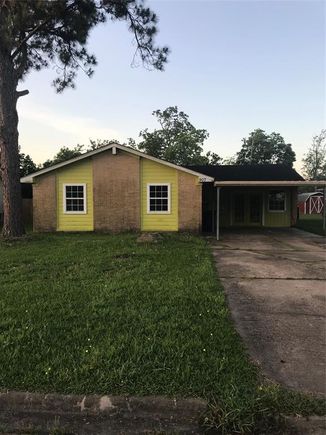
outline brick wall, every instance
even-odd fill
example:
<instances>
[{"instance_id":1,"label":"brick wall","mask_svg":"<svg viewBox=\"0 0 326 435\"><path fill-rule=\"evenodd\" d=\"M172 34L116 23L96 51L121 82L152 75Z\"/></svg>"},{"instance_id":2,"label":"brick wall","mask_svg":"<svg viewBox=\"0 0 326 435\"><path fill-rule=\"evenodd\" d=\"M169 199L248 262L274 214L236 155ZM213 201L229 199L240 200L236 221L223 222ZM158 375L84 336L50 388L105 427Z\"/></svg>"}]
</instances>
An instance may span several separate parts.
<instances>
[{"instance_id":1,"label":"brick wall","mask_svg":"<svg viewBox=\"0 0 326 435\"><path fill-rule=\"evenodd\" d=\"M117 149L117 154L113 155L111 150L93 156L93 178L94 200L94 229L101 231L110 231L114 232L140 229L140 164L139 157L129 154Z\"/></svg>"},{"instance_id":2,"label":"brick wall","mask_svg":"<svg viewBox=\"0 0 326 435\"><path fill-rule=\"evenodd\" d=\"M33 227L34 231L46 232L47 231L56 231L57 222L56 215L56 176L52 173L37 178L33 186Z\"/></svg>"},{"instance_id":3,"label":"brick wall","mask_svg":"<svg viewBox=\"0 0 326 435\"><path fill-rule=\"evenodd\" d=\"M202 184L198 183L198 177L192 175L178 170L179 205L178 209L179 227L179 231L193 231L197 232L201 231L202 223Z\"/></svg>"}]
</instances>

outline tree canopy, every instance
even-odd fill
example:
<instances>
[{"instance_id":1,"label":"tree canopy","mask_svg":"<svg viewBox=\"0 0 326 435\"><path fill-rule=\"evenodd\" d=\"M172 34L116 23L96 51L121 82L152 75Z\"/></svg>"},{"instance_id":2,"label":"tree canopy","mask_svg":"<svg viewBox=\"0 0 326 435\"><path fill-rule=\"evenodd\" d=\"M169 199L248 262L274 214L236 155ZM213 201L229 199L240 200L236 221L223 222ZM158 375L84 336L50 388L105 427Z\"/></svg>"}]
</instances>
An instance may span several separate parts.
<instances>
[{"instance_id":1,"label":"tree canopy","mask_svg":"<svg viewBox=\"0 0 326 435\"><path fill-rule=\"evenodd\" d=\"M82 145L78 144L72 148L65 146L61 147L54 157L51 159L47 159L41 166L44 168L46 168L62 162L79 156L85 152L89 152L108 145L115 143L119 143L120 142L112 138L111 140L105 139L104 140L98 139L89 139L89 145Z\"/></svg>"},{"instance_id":2,"label":"tree canopy","mask_svg":"<svg viewBox=\"0 0 326 435\"><path fill-rule=\"evenodd\" d=\"M49 159L44 162L42 166L46 168L51 166L81 155L83 152L83 145L76 145L75 147L71 148L69 148L65 146L61 148L60 149L54 157L53 159Z\"/></svg>"},{"instance_id":3,"label":"tree canopy","mask_svg":"<svg viewBox=\"0 0 326 435\"><path fill-rule=\"evenodd\" d=\"M16 81L21 80L31 69L38 70L54 63L58 76L53 83L59 93L68 86L74 87L77 71L82 69L89 77L93 74L96 63L96 57L87 51L87 43L90 31L97 25L108 20L125 20L136 41L136 53L146 66L162 70L167 60L169 49L165 47L157 47L154 43L154 39L157 32L157 15L144 5L144 0L60 0L54 1L32 0L22 1L2 1L0 5L0 49L10 56Z\"/></svg>"},{"instance_id":4,"label":"tree canopy","mask_svg":"<svg viewBox=\"0 0 326 435\"><path fill-rule=\"evenodd\" d=\"M90 144L87 146L86 147L86 151L90 151L98 149L104 146L107 146L113 144L117 144L121 143L117 140L115 139L100 139L92 140L94 139L89 139Z\"/></svg>"},{"instance_id":5,"label":"tree canopy","mask_svg":"<svg viewBox=\"0 0 326 435\"><path fill-rule=\"evenodd\" d=\"M310 180L326 180L326 129L322 129L320 134L313 137L312 144L307 153L303 159L303 169L306 177Z\"/></svg>"},{"instance_id":6,"label":"tree canopy","mask_svg":"<svg viewBox=\"0 0 326 435\"><path fill-rule=\"evenodd\" d=\"M18 145L18 125L17 102L19 97L28 94L28 90L17 90L18 85L30 71L52 66L57 75L53 82L58 93L69 87L74 87L77 73L80 69L90 77L93 73L96 62L95 56L88 51L87 44L90 32L95 26L108 20L115 21L125 21L134 38L136 51L133 59L139 59L148 68L163 70L170 50L166 47L160 47L155 44L155 37L157 33L157 16L150 8L146 7L143 0L58 0L54 1L34 0L15 1L7 0L0 0L0 130L1 176L3 184L3 197L4 213L3 236L21 236L24 231L22 219L22 205L20 195L20 161Z\"/></svg>"},{"instance_id":7,"label":"tree canopy","mask_svg":"<svg viewBox=\"0 0 326 435\"><path fill-rule=\"evenodd\" d=\"M30 155L22 153L20 153L20 176L23 177L28 175L36 171L37 171L38 167L34 162L31 157Z\"/></svg>"},{"instance_id":8,"label":"tree canopy","mask_svg":"<svg viewBox=\"0 0 326 435\"><path fill-rule=\"evenodd\" d=\"M296 157L291 144L287 144L282 136L278 133L272 132L271 134L267 135L263 129L257 129L249 134L248 138L244 138L243 141L241 150L236 154L236 164L262 164L266 163L279 164L284 164L292 166L296 159Z\"/></svg>"},{"instance_id":9,"label":"tree canopy","mask_svg":"<svg viewBox=\"0 0 326 435\"><path fill-rule=\"evenodd\" d=\"M139 135L142 138L138 144L132 140L129 141L129 145L133 146L140 150L145 152L150 155L180 165L211 164L217 164L222 160L216 153L210 152L203 154L203 144L209 135L206 129L196 129L189 120L189 116L182 111L179 111L177 106L171 106L163 110L156 110L152 113L156 118L160 126L160 128L150 132L148 129L142 130Z\"/></svg>"}]
</instances>

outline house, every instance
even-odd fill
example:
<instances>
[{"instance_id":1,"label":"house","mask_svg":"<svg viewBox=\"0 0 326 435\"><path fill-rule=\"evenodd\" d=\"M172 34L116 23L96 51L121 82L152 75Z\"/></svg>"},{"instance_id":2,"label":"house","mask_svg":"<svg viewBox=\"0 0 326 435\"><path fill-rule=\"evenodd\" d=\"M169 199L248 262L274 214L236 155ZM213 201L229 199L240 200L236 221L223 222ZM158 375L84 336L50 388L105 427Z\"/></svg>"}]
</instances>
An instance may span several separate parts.
<instances>
[{"instance_id":1,"label":"house","mask_svg":"<svg viewBox=\"0 0 326 435\"><path fill-rule=\"evenodd\" d=\"M317 191L315 192L308 192L302 193L298 195L298 206L299 212L300 214L309 215L321 214L323 211L324 201L324 197L323 192Z\"/></svg>"},{"instance_id":2,"label":"house","mask_svg":"<svg viewBox=\"0 0 326 435\"><path fill-rule=\"evenodd\" d=\"M69 160L39 171L21 179L24 182L33 183L33 227L35 231L111 231L115 232L132 230L153 231L200 231L201 225L202 183L213 182L213 178L189 169L178 166L142 153L126 146L111 144Z\"/></svg>"},{"instance_id":3,"label":"house","mask_svg":"<svg viewBox=\"0 0 326 435\"><path fill-rule=\"evenodd\" d=\"M220 226L288 227L296 223L297 186L306 183L300 175L292 168L280 165L219 166L203 166L181 167L145 154L131 148L117 144L111 144L72 159L41 170L23 178L21 182L33 184L33 227L35 231L110 231L114 232L131 230L152 231L216 231L218 236Z\"/></svg>"}]
</instances>

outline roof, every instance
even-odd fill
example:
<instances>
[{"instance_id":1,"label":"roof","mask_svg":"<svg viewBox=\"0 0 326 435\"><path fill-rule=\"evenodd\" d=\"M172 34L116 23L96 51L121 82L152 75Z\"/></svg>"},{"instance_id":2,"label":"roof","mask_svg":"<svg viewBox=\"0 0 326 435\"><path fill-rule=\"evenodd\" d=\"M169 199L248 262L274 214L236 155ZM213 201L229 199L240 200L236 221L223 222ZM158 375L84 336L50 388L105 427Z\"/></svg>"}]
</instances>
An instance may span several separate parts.
<instances>
[{"instance_id":1,"label":"roof","mask_svg":"<svg viewBox=\"0 0 326 435\"><path fill-rule=\"evenodd\" d=\"M298 195L298 202L303 202L307 201L310 197L315 196L323 196L323 192L318 191L316 192L305 192Z\"/></svg>"},{"instance_id":2,"label":"roof","mask_svg":"<svg viewBox=\"0 0 326 435\"><path fill-rule=\"evenodd\" d=\"M127 146L115 143L109 145L98 148L98 149L87 152L79 156L40 170L20 179L22 183L33 183L34 178L47 173L58 169L76 162L111 149L119 149L123 151L128 152L139 157L145 158L153 161L182 171L199 177L201 182L213 182L214 178L204 173L199 172L194 169L179 166L161 159L156 158Z\"/></svg>"},{"instance_id":3,"label":"roof","mask_svg":"<svg viewBox=\"0 0 326 435\"><path fill-rule=\"evenodd\" d=\"M209 176L214 177L215 181L270 181L268 182L277 181L304 181L304 178L293 169L293 168L286 165L274 164L249 164L247 165L205 165L187 166L187 168L205 174Z\"/></svg>"}]
</instances>

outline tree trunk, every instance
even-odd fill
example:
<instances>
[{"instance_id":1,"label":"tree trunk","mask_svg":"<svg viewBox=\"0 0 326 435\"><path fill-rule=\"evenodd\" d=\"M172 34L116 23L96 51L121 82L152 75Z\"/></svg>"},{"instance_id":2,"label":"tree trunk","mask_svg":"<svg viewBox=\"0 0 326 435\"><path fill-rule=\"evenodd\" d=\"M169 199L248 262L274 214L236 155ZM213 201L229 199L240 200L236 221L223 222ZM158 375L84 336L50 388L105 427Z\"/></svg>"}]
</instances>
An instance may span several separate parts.
<instances>
[{"instance_id":1,"label":"tree trunk","mask_svg":"<svg viewBox=\"0 0 326 435\"><path fill-rule=\"evenodd\" d=\"M18 95L16 91L17 85L16 76L10 55L3 52L0 48L0 148L1 176L3 187L3 206L4 216L2 233L4 237L18 237L24 235L24 230L22 212L22 205L19 164L18 133L18 116L16 107L17 103Z\"/></svg>"}]
</instances>

